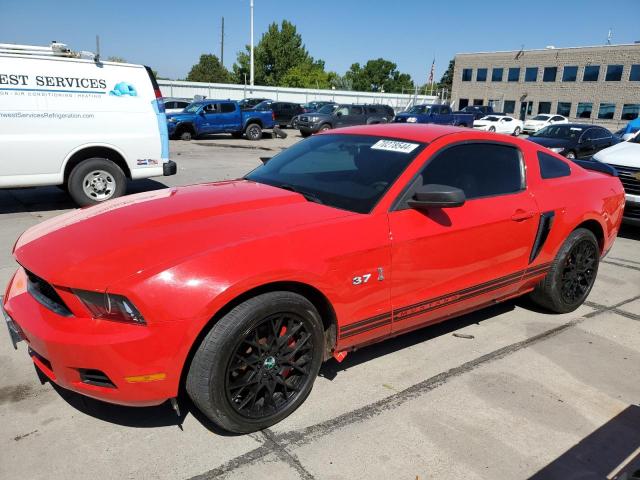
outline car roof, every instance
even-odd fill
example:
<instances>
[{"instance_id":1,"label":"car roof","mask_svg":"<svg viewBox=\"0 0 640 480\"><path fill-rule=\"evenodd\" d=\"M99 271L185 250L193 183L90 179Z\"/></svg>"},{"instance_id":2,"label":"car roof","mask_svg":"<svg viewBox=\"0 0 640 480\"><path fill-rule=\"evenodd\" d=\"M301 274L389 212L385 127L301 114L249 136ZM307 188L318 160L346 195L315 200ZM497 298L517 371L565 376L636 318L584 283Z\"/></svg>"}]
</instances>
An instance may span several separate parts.
<instances>
[{"instance_id":1,"label":"car roof","mask_svg":"<svg viewBox=\"0 0 640 480\"><path fill-rule=\"evenodd\" d=\"M471 131L467 128L430 124L387 123L385 124L365 125L341 128L330 133L342 134L365 135L387 137L419 142L425 142L429 143L442 136L455 133L467 132Z\"/></svg>"}]
</instances>

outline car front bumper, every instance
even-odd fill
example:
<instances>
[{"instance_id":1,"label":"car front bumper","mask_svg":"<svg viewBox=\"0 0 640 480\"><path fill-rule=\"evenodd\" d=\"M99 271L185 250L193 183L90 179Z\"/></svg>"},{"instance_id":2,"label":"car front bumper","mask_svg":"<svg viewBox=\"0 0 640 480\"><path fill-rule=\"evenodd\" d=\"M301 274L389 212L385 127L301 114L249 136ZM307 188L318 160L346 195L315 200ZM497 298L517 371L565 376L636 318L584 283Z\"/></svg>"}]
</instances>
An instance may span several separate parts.
<instances>
[{"instance_id":1,"label":"car front bumper","mask_svg":"<svg viewBox=\"0 0 640 480\"><path fill-rule=\"evenodd\" d=\"M320 130L320 126L321 126L320 122L313 123L309 122L305 122L299 121L298 124L298 128L301 132L306 133L316 133Z\"/></svg>"},{"instance_id":2,"label":"car front bumper","mask_svg":"<svg viewBox=\"0 0 640 480\"><path fill-rule=\"evenodd\" d=\"M37 367L49 380L66 389L100 400L128 406L145 406L156 405L177 396L182 366L186 355L183 322L175 322L145 326L74 316L60 316L39 303L26 289L26 274L20 267L10 282L2 309L14 343L24 340L28 344L30 357ZM110 381L111 385L100 385L88 379L86 371L92 372L99 371Z\"/></svg>"}]
</instances>

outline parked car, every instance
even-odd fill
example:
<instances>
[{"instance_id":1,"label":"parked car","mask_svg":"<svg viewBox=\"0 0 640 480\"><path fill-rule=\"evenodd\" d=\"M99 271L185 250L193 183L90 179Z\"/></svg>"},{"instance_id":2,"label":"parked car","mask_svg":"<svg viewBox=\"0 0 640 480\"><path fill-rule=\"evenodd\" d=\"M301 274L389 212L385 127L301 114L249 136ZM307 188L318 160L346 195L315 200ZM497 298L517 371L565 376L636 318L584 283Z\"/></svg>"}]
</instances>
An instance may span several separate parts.
<instances>
[{"instance_id":1,"label":"parked car","mask_svg":"<svg viewBox=\"0 0 640 480\"><path fill-rule=\"evenodd\" d=\"M509 116L493 115L490 115L483 117L479 120L475 120L473 124L473 129L501 133L506 133L517 137L521 132L523 127L523 123L522 121Z\"/></svg>"},{"instance_id":2,"label":"parked car","mask_svg":"<svg viewBox=\"0 0 640 480\"><path fill-rule=\"evenodd\" d=\"M303 114L299 116L298 126L302 136L307 137L314 133L335 128L357 125L367 125L383 123L387 123L393 120L394 111L390 106L377 104L375 105L366 105L344 104L334 105L331 104L323 106L318 112L307 114Z\"/></svg>"},{"instance_id":3,"label":"parked car","mask_svg":"<svg viewBox=\"0 0 640 480\"><path fill-rule=\"evenodd\" d=\"M454 113L458 113L473 114L474 120L478 120L488 115L499 115L499 113L494 111L493 106L478 105L473 106L467 106L463 108L459 111Z\"/></svg>"},{"instance_id":4,"label":"parked car","mask_svg":"<svg viewBox=\"0 0 640 480\"><path fill-rule=\"evenodd\" d=\"M54 42L48 47L0 44L0 84L0 188L14 188L56 185L66 190L78 205L85 206L105 201L126 194L127 180L176 174L176 163L169 160L169 146L164 107L160 90L151 69L141 65L99 61L97 57L87 52L73 52L66 45Z\"/></svg>"},{"instance_id":5,"label":"parked car","mask_svg":"<svg viewBox=\"0 0 640 480\"><path fill-rule=\"evenodd\" d=\"M191 103L182 113L166 115L169 134L172 138L187 140L206 134L223 133L229 133L236 138L240 138L244 133L249 140L260 140L264 129L272 129L275 124L272 111L242 110L239 102L228 100L208 100Z\"/></svg>"},{"instance_id":6,"label":"parked car","mask_svg":"<svg viewBox=\"0 0 640 480\"><path fill-rule=\"evenodd\" d=\"M568 123L563 123L547 126L533 134L527 139L533 142L545 147L570 159L581 158L589 158L601 150L611 146L619 142L618 138L613 135L610 131L602 127L588 124Z\"/></svg>"},{"instance_id":7,"label":"parked car","mask_svg":"<svg viewBox=\"0 0 640 480\"><path fill-rule=\"evenodd\" d=\"M568 119L565 116L557 115L540 114L526 120L523 127L523 132L529 134L534 133L543 128L550 125L558 123L568 123Z\"/></svg>"},{"instance_id":8,"label":"parked car","mask_svg":"<svg viewBox=\"0 0 640 480\"><path fill-rule=\"evenodd\" d=\"M300 116L304 113L310 113L317 112L319 109L328 105L336 105L336 103L331 101L315 101L306 103L302 106L303 112L293 117L291 121L291 127L295 129L299 129L299 124Z\"/></svg>"},{"instance_id":9,"label":"parked car","mask_svg":"<svg viewBox=\"0 0 640 480\"><path fill-rule=\"evenodd\" d=\"M356 348L528 293L542 307L557 314L574 311L586 300L597 277L599 261L612 246L621 222L624 192L618 177L586 170L538 145L516 138L445 126L388 124L353 127L299 141L241 179L146 192L46 220L26 231L17 241L13 253L18 265L1 301L13 343L26 340L31 359L46 378L64 388L108 402L136 406L157 405L185 391L208 419L226 430L243 433L267 428L293 413L307 398L323 361L333 357L339 361Z\"/></svg>"},{"instance_id":10,"label":"parked car","mask_svg":"<svg viewBox=\"0 0 640 480\"><path fill-rule=\"evenodd\" d=\"M593 156L594 160L608 164L615 168L624 187L626 195L626 203L624 211L624 220L630 223L640 227L640 130L629 140L622 142L600 151Z\"/></svg>"},{"instance_id":11,"label":"parked car","mask_svg":"<svg viewBox=\"0 0 640 480\"><path fill-rule=\"evenodd\" d=\"M238 102L242 110L247 110L255 108L257 105L265 101L272 101L271 99L263 98L246 98L239 101Z\"/></svg>"},{"instance_id":12,"label":"parked car","mask_svg":"<svg viewBox=\"0 0 640 480\"><path fill-rule=\"evenodd\" d=\"M425 104L411 106L407 111L400 113L395 117L394 122L399 123L418 123L450 125L465 127L469 127L473 126L474 116L468 113L453 113L448 105L432 104Z\"/></svg>"},{"instance_id":13,"label":"parked car","mask_svg":"<svg viewBox=\"0 0 640 480\"><path fill-rule=\"evenodd\" d=\"M298 103L273 101L268 100L256 105L255 109L259 111L272 111L273 113L275 122L282 128L292 124L292 119L303 112L303 109Z\"/></svg>"},{"instance_id":14,"label":"parked car","mask_svg":"<svg viewBox=\"0 0 640 480\"><path fill-rule=\"evenodd\" d=\"M193 100L176 98L168 97L164 97L165 113L167 114L180 113L188 106L193 102Z\"/></svg>"}]
</instances>

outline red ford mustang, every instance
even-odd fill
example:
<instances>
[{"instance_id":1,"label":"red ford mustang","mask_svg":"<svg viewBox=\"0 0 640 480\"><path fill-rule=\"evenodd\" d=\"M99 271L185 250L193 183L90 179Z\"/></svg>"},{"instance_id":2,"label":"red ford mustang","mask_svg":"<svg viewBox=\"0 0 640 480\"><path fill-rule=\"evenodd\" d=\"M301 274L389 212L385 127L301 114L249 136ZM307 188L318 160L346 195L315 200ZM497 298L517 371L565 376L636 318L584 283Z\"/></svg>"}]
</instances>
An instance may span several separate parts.
<instances>
[{"instance_id":1,"label":"red ford mustang","mask_svg":"<svg viewBox=\"0 0 640 480\"><path fill-rule=\"evenodd\" d=\"M145 406L176 398L183 385L197 407L221 427L236 432L249 432L270 426L293 412L307 398L322 362L334 356L339 360L351 349L406 332L525 293L552 312L570 312L583 303L594 283L600 258L606 254L615 239L622 217L625 193L614 172L589 171L533 143L511 137L451 127L395 124L348 128L300 141L241 179L133 195L60 216L31 228L18 239L13 253L20 266L7 287L3 307L13 341L26 340L32 360L52 382L88 396L123 405Z\"/></svg>"}]
</instances>

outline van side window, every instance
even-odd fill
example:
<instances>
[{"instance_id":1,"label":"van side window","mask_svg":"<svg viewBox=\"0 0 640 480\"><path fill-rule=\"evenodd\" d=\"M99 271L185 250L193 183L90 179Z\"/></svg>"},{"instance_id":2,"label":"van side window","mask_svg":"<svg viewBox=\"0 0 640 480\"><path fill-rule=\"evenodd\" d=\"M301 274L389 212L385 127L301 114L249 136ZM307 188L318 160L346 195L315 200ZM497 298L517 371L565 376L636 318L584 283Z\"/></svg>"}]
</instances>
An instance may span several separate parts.
<instances>
[{"instance_id":1,"label":"van side window","mask_svg":"<svg viewBox=\"0 0 640 480\"><path fill-rule=\"evenodd\" d=\"M563 161L558 159L551 155L539 151L537 154L541 177L544 179L560 178L561 177L569 176L571 172L569 165Z\"/></svg>"}]
</instances>

